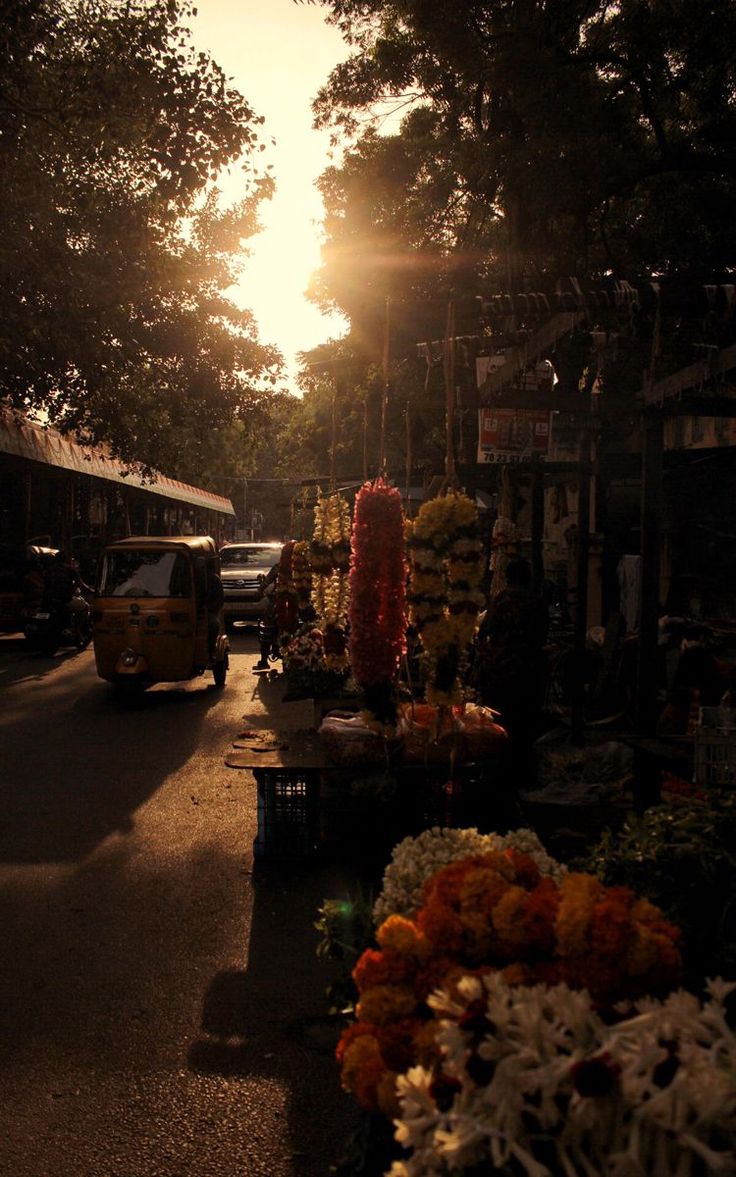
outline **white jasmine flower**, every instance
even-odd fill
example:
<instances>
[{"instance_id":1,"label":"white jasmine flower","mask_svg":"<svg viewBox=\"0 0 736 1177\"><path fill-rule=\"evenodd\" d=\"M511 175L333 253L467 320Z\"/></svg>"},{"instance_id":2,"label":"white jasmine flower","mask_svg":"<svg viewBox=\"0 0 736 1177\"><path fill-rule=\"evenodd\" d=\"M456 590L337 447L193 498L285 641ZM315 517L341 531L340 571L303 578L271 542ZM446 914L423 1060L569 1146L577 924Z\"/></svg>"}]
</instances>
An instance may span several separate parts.
<instances>
[{"instance_id":1,"label":"white jasmine flower","mask_svg":"<svg viewBox=\"0 0 736 1177\"><path fill-rule=\"evenodd\" d=\"M435 1011L446 1013L437 1030L444 1074L454 1081L440 1109L433 1098L433 1074L417 1067L397 1081L402 1115L396 1122L396 1136L410 1152L401 1169L392 1169L390 1177L442 1177L485 1162L500 1170L509 1165L531 1177L549 1175L537 1149L541 1142L554 1149L554 1171L569 1177L687 1177L702 1173L736 1175L736 1155L731 1144L736 1138L736 1037L727 1022L724 1005L736 984L718 979L708 984L705 1002L682 990L660 1001L649 998L636 1002L634 1014L610 1026L598 1016L586 991L572 991L564 985L509 988L497 974L463 980L457 986L457 1000L439 992L432 998ZM485 991L487 1026L479 1038L478 1022L471 1028L460 1028L464 1009L477 1003L480 993Z\"/></svg>"},{"instance_id":2,"label":"white jasmine flower","mask_svg":"<svg viewBox=\"0 0 736 1177\"><path fill-rule=\"evenodd\" d=\"M475 828L451 829L434 827L415 837L407 837L394 848L391 860L384 873L382 890L372 910L377 926L394 913L413 919L422 904L424 885L432 876L449 863L474 855L514 848L532 858L542 874L559 880L568 869L547 854L535 833L529 829L517 830L503 836L492 833L482 834Z\"/></svg>"}]
</instances>

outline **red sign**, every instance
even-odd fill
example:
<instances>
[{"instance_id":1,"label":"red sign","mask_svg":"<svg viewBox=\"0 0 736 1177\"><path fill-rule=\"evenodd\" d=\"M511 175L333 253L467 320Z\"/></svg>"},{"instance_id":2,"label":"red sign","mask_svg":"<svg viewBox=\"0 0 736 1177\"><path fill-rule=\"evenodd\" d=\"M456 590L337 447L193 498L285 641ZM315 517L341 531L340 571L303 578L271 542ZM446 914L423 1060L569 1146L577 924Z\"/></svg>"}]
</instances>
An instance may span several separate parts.
<instances>
[{"instance_id":1,"label":"red sign","mask_svg":"<svg viewBox=\"0 0 736 1177\"><path fill-rule=\"evenodd\" d=\"M527 459L533 455L546 456L549 450L550 430L550 411L543 411L484 407L479 410L478 464L513 463Z\"/></svg>"}]
</instances>

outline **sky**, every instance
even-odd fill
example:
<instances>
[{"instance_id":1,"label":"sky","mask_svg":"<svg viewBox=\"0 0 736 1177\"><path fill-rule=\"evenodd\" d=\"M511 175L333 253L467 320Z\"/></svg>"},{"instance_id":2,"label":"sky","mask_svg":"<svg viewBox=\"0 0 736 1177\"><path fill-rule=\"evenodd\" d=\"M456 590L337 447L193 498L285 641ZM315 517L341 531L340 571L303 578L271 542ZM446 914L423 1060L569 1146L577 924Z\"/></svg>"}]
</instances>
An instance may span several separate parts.
<instances>
[{"instance_id":1,"label":"sky","mask_svg":"<svg viewBox=\"0 0 736 1177\"><path fill-rule=\"evenodd\" d=\"M328 163L328 133L312 130L311 102L333 66L349 52L336 29L326 25L322 5L280 0L197 0L197 16L189 22L197 48L208 51L257 113L267 120L261 132L268 148L262 157L272 165L278 190L272 201L261 203L262 233L248 242L253 254L248 260L238 289L229 292L233 300L255 312L261 340L280 347L292 375L297 371L296 353L343 334L347 326L339 316L324 316L302 295L311 273L318 265L322 200L313 182ZM231 199L238 199L236 177ZM231 196L226 183L221 183L225 195Z\"/></svg>"}]
</instances>

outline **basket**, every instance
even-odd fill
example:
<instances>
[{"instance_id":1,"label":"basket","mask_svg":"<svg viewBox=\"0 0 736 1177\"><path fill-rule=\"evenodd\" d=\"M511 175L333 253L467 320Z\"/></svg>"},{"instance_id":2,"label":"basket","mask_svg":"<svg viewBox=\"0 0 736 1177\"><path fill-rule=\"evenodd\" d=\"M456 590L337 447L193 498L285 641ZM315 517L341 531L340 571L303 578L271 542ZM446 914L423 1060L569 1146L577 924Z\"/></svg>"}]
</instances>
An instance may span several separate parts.
<instances>
[{"instance_id":1,"label":"basket","mask_svg":"<svg viewBox=\"0 0 736 1177\"><path fill-rule=\"evenodd\" d=\"M257 784L257 836L254 842L254 856L257 860L272 859L301 859L312 855L318 850L319 836L319 782L316 773L303 770L284 770L260 769L254 771Z\"/></svg>"},{"instance_id":2,"label":"basket","mask_svg":"<svg viewBox=\"0 0 736 1177\"><path fill-rule=\"evenodd\" d=\"M716 707L700 707L700 723L694 729L694 782L702 786L719 787L733 785L736 781L736 709L723 709Z\"/></svg>"}]
</instances>

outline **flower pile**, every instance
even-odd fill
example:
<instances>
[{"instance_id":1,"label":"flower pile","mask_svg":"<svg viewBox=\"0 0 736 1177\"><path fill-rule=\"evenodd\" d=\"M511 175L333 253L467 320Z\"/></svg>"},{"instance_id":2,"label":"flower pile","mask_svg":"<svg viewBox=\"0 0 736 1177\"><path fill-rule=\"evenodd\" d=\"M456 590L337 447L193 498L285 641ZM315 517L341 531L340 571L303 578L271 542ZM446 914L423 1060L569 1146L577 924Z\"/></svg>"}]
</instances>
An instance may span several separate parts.
<instances>
[{"instance_id":1,"label":"flower pile","mask_svg":"<svg viewBox=\"0 0 736 1177\"><path fill-rule=\"evenodd\" d=\"M565 986L510 987L497 973L480 978L467 976L428 999L438 1021L437 1033L438 1061L434 1067L414 1066L397 1079L400 1108L395 1137L411 1155L392 1165L389 1177L435 1177L472 1170L513 1172L531 1177L547 1177L552 1172L574 1177L687 1177L736 1171L733 1143L736 1133L736 1037L726 1007L736 991L736 982L709 981L705 1002L681 990L662 1000L642 999L613 1023L600 1017L589 994Z\"/></svg>"},{"instance_id":2,"label":"flower pile","mask_svg":"<svg viewBox=\"0 0 736 1177\"><path fill-rule=\"evenodd\" d=\"M318 497L314 510L314 532L310 547L310 555L312 574L312 604L323 629L325 640L325 663L330 670L345 670L349 663L346 631L350 593L349 576L351 529L350 507L347 501L339 494Z\"/></svg>"},{"instance_id":3,"label":"flower pile","mask_svg":"<svg viewBox=\"0 0 736 1177\"><path fill-rule=\"evenodd\" d=\"M406 837L395 846L389 863L384 872L381 891L373 907L374 922L378 925L393 914L413 918L421 907L425 883L443 867L458 860L490 851L504 852L510 848L528 856L534 861L541 875L547 875L559 882L567 872L567 867L548 855L538 837L531 829L518 829L502 836L494 833L482 834L475 828L456 829L434 827L415 837Z\"/></svg>"},{"instance_id":4,"label":"flower pile","mask_svg":"<svg viewBox=\"0 0 736 1177\"><path fill-rule=\"evenodd\" d=\"M312 673L320 671L324 668L324 640L322 632L316 627L300 629L282 648L282 655L285 672L301 672Z\"/></svg>"},{"instance_id":5,"label":"flower pile","mask_svg":"<svg viewBox=\"0 0 736 1177\"><path fill-rule=\"evenodd\" d=\"M378 949L364 951L352 974L358 990L357 1023L345 1030L338 1047L343 1083L365 1107L394 1114L397 1075L415 1064L434 1066L439 1055L429 995L440 986L451 988L462 975L498 971L509 984L566 984L576 989L587 989L596 1003L608 1009L621 999L669 992L679 981L681 963L677 944L679 933L654 906L623 887L606 888L592 876L569 873L558 882L541 873L531 858L511 848L502 853L493 850L448 864L425 884L423 905L413 920L393 914L377 930Z\"/></svg>"},{"instance_id":6,"label":"flower pile","mask_svg":"<svg viewBox=\"0 0 736 1177\"><path fill-rule=\"evenodd\" d=\"M481 588L483 572L483 556L475 505L468 497L456 492L451 492L444 496L425 502L408 530L410 577L409 592L410 620L416 628L423 648L427 701L444 706L456 704L462 701L461 671L477 626L478 613L485 603Z\"/></svg>"},{"instance_id":7,"label":"flower pile","mask_svg":"<svg viewBox=\"0 0 736 1177\"><path fill-rule=\"evenodd\" d=\"M400 492L380 479L362 485L356 497L352 538L352 563L350 571L350 632L349 649L354 678L361 689L366 703L365 720L387 730L393 730L396 722L395 682L405 645L405 574L404 518Z\"/></svg>"}]
</instances>

